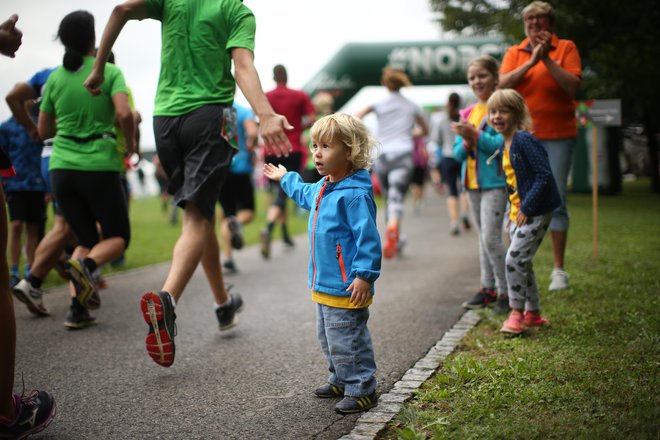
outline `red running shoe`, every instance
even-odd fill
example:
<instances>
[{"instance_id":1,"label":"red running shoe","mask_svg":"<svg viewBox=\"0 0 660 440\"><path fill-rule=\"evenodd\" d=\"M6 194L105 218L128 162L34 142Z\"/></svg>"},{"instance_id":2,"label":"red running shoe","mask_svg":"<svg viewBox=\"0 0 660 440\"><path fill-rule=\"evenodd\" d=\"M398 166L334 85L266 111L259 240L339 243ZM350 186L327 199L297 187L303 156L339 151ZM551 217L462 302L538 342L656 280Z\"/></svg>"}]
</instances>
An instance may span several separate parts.
<instances>
[{"instance_id":1,"label":"red running shoe","mask_svg":"<svg viewBox=\"0 0 660 440\"><path fill-rule=\"evenodd\" d=\"M522 333L525 328L523 322L523 315L520 311L512 310L507 320L503 324L500 330L500 332L509 334L514 335L518 335Z\"/></svg>"},{"instance_id":2,"label":"red running shoe","mask_svg":"<svg viewBox=\"0 0 660 440\"><path fill-rule=\"evenodd\" d=\"M523 322L526 327L539 327L547 325L551 322L541 316L539 311L535 312L525 311L524 314Z\"/></svg>"},{"instance_id":3,"label":"red running shoe","mask_svg":"<svg viewBox=\"0 0 660 440\"><path fill-rule=\"evenodd\" d=\"M383 250L383 255L385 259L390 259L397 255L398 250L399 232L397 225L388 226L386 233L386 239L385 244Z\"/></svg>"},{"instance_id":4,"label":"red running shoe","mask_svg":"<svg viewBox=\"0 0 660 440\"><path fill-rule=\"evenodd\" d=\"M141 308L145 321L149 326L149 330L145 341L146 345L146 349L151 358L158 364L164 367L168 367L172 365L175 357L175 347L174 338L176 335L176 326L175 321L176 317L170 295L166 292L157 292L159 293L147 292L141 299Z\"/></svg>"}]
</instances>

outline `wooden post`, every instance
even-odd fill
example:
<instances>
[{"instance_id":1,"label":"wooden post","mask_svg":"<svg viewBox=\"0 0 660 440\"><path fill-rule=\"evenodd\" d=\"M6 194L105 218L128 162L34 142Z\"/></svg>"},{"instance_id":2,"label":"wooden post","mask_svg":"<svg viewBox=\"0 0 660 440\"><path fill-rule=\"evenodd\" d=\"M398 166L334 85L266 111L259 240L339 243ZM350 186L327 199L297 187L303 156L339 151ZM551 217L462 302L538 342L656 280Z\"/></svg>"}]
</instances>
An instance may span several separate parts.
<instances>
[{"instance_id":1,"label":"wooden post","mask_svg":"<svg viewBox=\"0 0 660 440\"><path fill-rule=\"evenodd\" d=\"M592 202L593 206L592 210L593 224L593 257L597 258L597 243L598 239L597 235L598 231L598 155L597 132L597 126L593 124L592 131L593 136L592 155Z\"/></svg>"}]
</instances>

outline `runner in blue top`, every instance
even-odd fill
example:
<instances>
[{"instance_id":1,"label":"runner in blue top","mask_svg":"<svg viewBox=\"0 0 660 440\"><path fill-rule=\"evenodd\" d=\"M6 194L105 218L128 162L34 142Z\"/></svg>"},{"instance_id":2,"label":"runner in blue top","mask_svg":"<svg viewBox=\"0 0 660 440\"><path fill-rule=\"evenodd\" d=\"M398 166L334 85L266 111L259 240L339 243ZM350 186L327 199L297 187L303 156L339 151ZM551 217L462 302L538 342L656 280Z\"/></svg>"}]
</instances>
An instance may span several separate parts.
<instances>
[{"instance_id":1,"label":"runner in blue top","mask_svg":"<svg viewBox=\"0 0 660 440\"><path fill-rule=\"evenodd\" d=\"M241 249L243 245L242 227L253 220L255 211L255 203L253 177L254 165L254 151L257 145L258 135L258 126L255 115L252 110L234 103L233 107L237 110L238 144L239 149L234 156L231 163L227 179L221 190L219 200L224 213L224 219L222 223L222 248L225 256L223 266L227 273L236 273L238 269L233 259L232 249Z\"/></svg>"}]
</instances>

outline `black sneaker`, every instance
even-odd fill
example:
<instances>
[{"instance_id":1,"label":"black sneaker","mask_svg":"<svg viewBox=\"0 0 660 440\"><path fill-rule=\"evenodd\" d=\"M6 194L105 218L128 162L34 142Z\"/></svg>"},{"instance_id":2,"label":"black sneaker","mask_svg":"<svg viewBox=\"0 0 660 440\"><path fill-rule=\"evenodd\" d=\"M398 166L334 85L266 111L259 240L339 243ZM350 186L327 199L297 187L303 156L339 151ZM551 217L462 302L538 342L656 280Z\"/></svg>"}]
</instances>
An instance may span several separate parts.
<instances>
[{"instance_id":1,"label":"black sneaker","mask_svg":"<svg viewBox=\"0 0 660 440\"><path fill-rule=\"evenodd\" d=\"M295 243L289 236L285 236L284 238L283 236L283 243L284 243L286 247L292 248L295 247Z\"/></svg>"},{"instance_id":2,"label":"black sneaker","mask_svg":"<svg viewBox=\"0 0 660 440\"><path fill-rule=\"evenodd\" d=\"M225 269L225 273L228 274L234 274L238 273L238 269L233 259L231 260L225 260L223 263L223 268Z\"/></svg>"},{"instance_id":3,"label":"black sneaker","mask_svg":"<svg viewBox=\"0 0 660 440\"><path fill-rule=\"evenodd\" d=\"M375 392L368 396L357 397L349 396L344 397L342 400L335 405L335 411L341 414L348 414L362 412L377 406L378 397Z\"/></svg>"},{"instance_id":4,"label":"black sneaker","mask_svg":"<svg viewBox=\"0 0 660 440\"><path fill-rule=\"evenodd\" d=\"M498 297L496 302L493 308L493 312L497 314L508 314L511 310L511 309L509 305L509 299L507 294L500 294Z\"/></svg>"},{"instance_id":5,"label":"black sneaker","mask_svg":"<svg viewBox=\"0 0 660 440\"><path fill-rule=\"evenodd\" d=\"M329 398L344 397L344 388L339 386L330 384L331 383L327 383L320 387L315 390L315 395L320 398Z\"/></svg>"},{"instance_id":6,"label":"black sneaker","mask_svg":"<svg viewBox=\"0 0 660 440\"><path fill-rule=\"evenodd\" d=\"M56 414L56 406L54 398L49 392L33 390L28 396L20 396L17 394L13 394L13 398L16 414L13 420L9 420L4 417L0 418L0 439L24 439L31 435L39 432L45 429L51 422Z\"/></svg>"},{"instance_id":7,"label":"black sneaker","mask_svg":"<svg viewBox=\"0 0 660 440\"><path fill-rule=\"evenodd\" d=\"M74 298L71 303L67 317L64 323L64 326L70 329L82 329L90 326L95 323L95 317L90 314L88 310L84 308L76 298Z\"/></svg>"},{"instance_id":8,"label":"black sneaker","mask_svg":"<svg viewBox=\"0 0 660 440\"><path fill-rule=\"evenodd\" d=\"M70 276L76 292L76 297L82 306L87 309L96 309L100 307L101 301L96 284L93 276L86 267L81 259L76 259L70 258L67 263L67 271Z\"/></svg>"},{"instance_id":9,"label":"black sneaker","mask_svg":"<svg viewBox=\"0 0 660 440\"><path fill-rule=\"evenodd\" d=\"M26 279L22 279L12 288L12 292L17 299L26 305L30 312L38 316L46 316L50 315L43 303L43 290L34 288Z\"/></svg>"},{"instance_id":10,"label":"black sneaker","mask_svg":"<svg viewBox=\"0 0 660 440\"><path fill-rule=\"evenodd\" d=\"M463 217L462 220L463 227L465 231L469 231L471 228L471 224L468 218L469 217Z\"/></svg>"},{"instance_id":11,"label":"black sneaker","mask_svg":"<svg viewBox=\"0 0 660 440\"><path fill-rule=\"evenodd\" d=\"M230 233L230 240L232 248L238 250L242 248L244 243L242 233L242 226L238 221L235 216L229 216L228 219L228 229Z\"/></svg>"},{"instance_id":12,"label":"black sneaker","mask_svg":"<svg viewBox=\"0 0 660 440\"><path fill-rule=\"evenodd\" d=\"M270 247L271 237L269 232L266 228L260 232L261 252L262 255L264 259L269 259L270 257Z\"/></svg>"},{"instance_id":13,"label":"black sneaker","mask_svg":"<svg viewBox=\"0 0 660 440\"><path fill-rule=\"evenodd\" d=\"M164 367L168 367L172 365L175 357L175 347L174 338L176 335L176 329L174 308L169 293L161 291L157 293L149 292L143 295L141 299L141 309L145 322L149 325L148 332L145 341L146 349L150 357L158 364Z\"/></svg>"},{"instance_id":14,"label":"black sneaker","mask_svg":"<svg viewBox=\"0 0 660 440\"><path fill-rule=\"evenodd\" d=\"M216 315L219 322L219 327L220 331L228 330L236 325L238 321L236 314L242 311L243 305L243 301L241 295L238 293L233 293L228 296L230 296L230 300L229 304L220 307L216 309Z\"/></svg>"},{"instance_id":15,"label":"black sneaker","mask_svg":"<svg viewBox=\"0 0 660 440\"><path fill-rule=\"evenodd\" d=\"M482 288L469 300L462 303L462 307L469 309L476 309L483 308L492 303L496 301L497 295L495 291L487 288Z\"/></svg>"}]
</instances>

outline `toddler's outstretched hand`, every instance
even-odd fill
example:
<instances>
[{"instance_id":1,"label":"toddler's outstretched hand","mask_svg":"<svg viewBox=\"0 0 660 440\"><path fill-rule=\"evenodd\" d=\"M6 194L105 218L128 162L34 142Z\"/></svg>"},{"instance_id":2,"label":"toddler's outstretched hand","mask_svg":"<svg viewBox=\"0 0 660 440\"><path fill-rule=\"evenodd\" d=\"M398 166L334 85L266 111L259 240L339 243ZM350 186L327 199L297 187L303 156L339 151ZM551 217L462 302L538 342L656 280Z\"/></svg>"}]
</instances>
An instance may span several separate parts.
<instances>
[{"instance_id":1,"label":"toddler's outstretched hand","mask_svg":"<svg viewBox=\"0 0 660 440\"><path fill-rule=\"evenodd\" d=\"M287 172L287 169L281 164L276 167L275 165L268 163L264 164L264 175L268 178L275 181L279 182L282 178Z\"/></svg>"}]
</instances>

